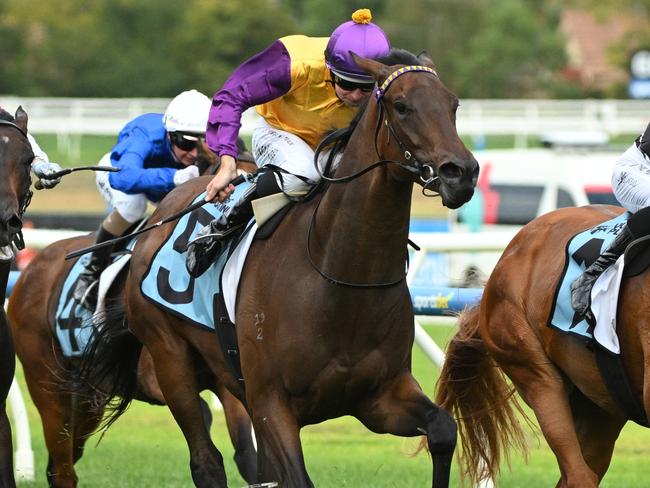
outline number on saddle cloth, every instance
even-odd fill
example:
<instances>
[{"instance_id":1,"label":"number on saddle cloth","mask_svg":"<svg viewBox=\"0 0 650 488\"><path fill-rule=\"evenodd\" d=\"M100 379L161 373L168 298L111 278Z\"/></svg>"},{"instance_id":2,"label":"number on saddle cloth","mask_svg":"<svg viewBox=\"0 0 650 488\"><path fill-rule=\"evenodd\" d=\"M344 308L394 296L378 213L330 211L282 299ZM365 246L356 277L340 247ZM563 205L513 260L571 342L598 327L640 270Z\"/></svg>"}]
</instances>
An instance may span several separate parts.
<instances>
[{"instance_id":1,"label":"number on saddle cloth","mask_svg":"<svg viewBox=\"0 0 650 488\"><path fill-rule=\"evenodd\" d=\"M86 265L90 259L90 254L85 254L76 261L65 278L58 300L57 308L55 314L55 332L63 353L65 357L78 357L84 354L93 330L93 312L80 304L73 297L75 286L80 274L85 270ZM107 270L118 261L123 261L119 269L115 271L107 285L107 289L113 283L119 274L128 268L124 265L130 256L120 253L112 256L112 261ZM135 238L124 247L129 252L135 244ZM103 301L103 296L99 298Z\"/></svg>"},{"instance_id":2,"label":"number on saddle cloth","mask_svg":"<svg viewBox=\"0 0 650 488\"><path fill-rule=\"evenodd\" d=\"M233 241L229 242L224 253L198 278L190 276L185 266L187 245L201 229L230 208L250 186L250 182L246 181L237 186L227 201L220 203L209 203L182 217L176 224L174 229L153 256L149 269L144 276L140 285L143 295L154 304L179 317L201 327L213 330L216 316L215 305L221 291L221 275L231 249L234 250ZM196 197L193 202L204 199L204 193Z\"/></svg>"}]
</instances>

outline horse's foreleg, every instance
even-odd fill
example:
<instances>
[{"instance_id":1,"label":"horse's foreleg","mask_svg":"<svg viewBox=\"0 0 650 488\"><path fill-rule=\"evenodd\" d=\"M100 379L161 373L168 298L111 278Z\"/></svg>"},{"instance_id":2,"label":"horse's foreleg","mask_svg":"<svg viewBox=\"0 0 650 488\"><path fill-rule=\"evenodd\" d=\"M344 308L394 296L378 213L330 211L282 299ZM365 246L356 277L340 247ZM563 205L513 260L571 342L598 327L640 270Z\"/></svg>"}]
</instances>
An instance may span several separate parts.
<instances>
[{"instance_id":1,"label":"horse's foreleg","mask_svg":"<svg viewBox=\"0 0 650 488\"><path fill-rule=\"evenodd\" d=\"M290 408L283 399L280 399L276 393L268 391L258 391L252 392L250 383L247 389L247 400L253 414L253 423L258 441L258 482L278 482L280 486L289 488L294 487L304 488L313 486L306 470L300 439L300 429Z\"/></svg>"},{"instance_id":2,"label":"horse's foreleg","mask_svg":"<svg viewBox=\"0 0 650 488\"><path fill-rule=\"evenodd\" d=\"M223 464L223 457L212 441L204 421L197 382L193 369L193 363L189 346L183 339L169 332L165 338L147 346L153 358L158 381L166 402L183 433L190 451L190 467L193 481L197 487L227 487L225 468Z\"/></svg>"},{"instance_id":3,"label":"horse's foreleg","mask_svg":"<svg viewBox=\"0 0 650 488\"><path fill-rule=\"evenodd\" d=\"M4 401L0 406L0 488L14 488L15 482L13 472L13 450L11 429L8 417L5 408Z\"/></svg>"},{"instance_id":4,"label":"horse's foreleg","mask_svg":"<svg viewBox=\"0 0 650 488\"><path fill-rule=\"evenodd\" d=\"M252 423L246 410L240 401L225 388L221 387L218 392L218 396L223 407L229 434L235 450L234 458L241 476L250 484L256 483L257 478L257 455L253 441L252 434Z\"/></svg>"},{"instance_id":5,"label":"horse's foreleg","mask_svg":"<svg viewBox=\"0 0 650 488\"><path fill-rule=\"evenodd\" d=\"M398 436L409 437L425 434L433 461L433 478L432 487L437 488L445 488L449 486L451 465L457 437L456 423L450 414L437 406L424 394L410 373L404 373L377 395L367 399L361 403L355 413L356 417L373 432L382 433L390 433Z\"/></svg>"},{"instance_id":6,"label":"horse's foreleg","mask_svg":"<svg viewBox=\"0 0 650 488\"><path fill-rule=\"evenodd\" d=\"M77 486L77 477L74 469L73 444L72 408L70 404L70 395L58 394L44 391L41 384L39 392L30 386L30 393L41 417L45 442L48 452L48 462L46 470L46 474L49 486L60 488L69 488ZM52 388L56 388L55 383L49 383Z\"/></svg>"},{"instance_id":7,"label":"horse's foreleg","mask_svg":"<svg viewBox=\"0 0 650 488\"><path fill-rule=\"evenodd\" d=\"M6 411L6 399L13 379L15 367L15 356L13 343L3 308L0 312L0 487L15 487L13 468L13 449L11 428Z\"/></svg>"}]
</instances>

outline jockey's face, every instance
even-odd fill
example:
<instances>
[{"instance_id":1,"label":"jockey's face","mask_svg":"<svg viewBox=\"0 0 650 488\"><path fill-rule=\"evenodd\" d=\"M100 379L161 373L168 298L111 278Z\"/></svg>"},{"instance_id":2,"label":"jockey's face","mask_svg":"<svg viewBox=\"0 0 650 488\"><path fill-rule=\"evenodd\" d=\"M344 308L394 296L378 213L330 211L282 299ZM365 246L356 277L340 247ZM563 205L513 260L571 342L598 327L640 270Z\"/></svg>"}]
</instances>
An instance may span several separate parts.
<instances>
[{"instance_id":1,"label":"jockey's face","mask_svg":"<svg viewBox=\"0 0 650 488\"><path fill-rule=\"evenodd\" d=\"M176 146L172 146L173 152L177 159L182 165L187 166L193 165L198 155L198 151L196 147L189 151L185 151L181 149Z\"/></svg>"},{"instance_id":2,"label":"jockey's face","mask_svg":"<svg viewBox=\"0 0 650 488\"><path fill-rule=\"evenodd\" d=\"M343 102L346 106L353 107L358 107L367 99L374 88L374 83L357 83L344 79L333 73L333 79L335 91L337 95Z\"/></svg>"},{"instance_id":3,"label":"jockey's face","mask_svg":"<svg viewBox=\"0 0 650 488\"><path fill-rule=\"evenodd\" d=\"M353 90L346 90L335 83L335 91L337 95L346 106L351 107L358 107L370 96L370 92L365 92L358 88Z\"/></svg>"},{"instance_id":4,"label":"jockey's face","mask_svg":"<svg viewBox=\"0 0 650 488\"><path fill-rule=\"evenodd\" d=\"M183 166L190 166L196 161L198 154L198 145L201 141L200 137L173 132L169 134L170 137L171 147L175 157Z\"/></svg>"}]
</instances>

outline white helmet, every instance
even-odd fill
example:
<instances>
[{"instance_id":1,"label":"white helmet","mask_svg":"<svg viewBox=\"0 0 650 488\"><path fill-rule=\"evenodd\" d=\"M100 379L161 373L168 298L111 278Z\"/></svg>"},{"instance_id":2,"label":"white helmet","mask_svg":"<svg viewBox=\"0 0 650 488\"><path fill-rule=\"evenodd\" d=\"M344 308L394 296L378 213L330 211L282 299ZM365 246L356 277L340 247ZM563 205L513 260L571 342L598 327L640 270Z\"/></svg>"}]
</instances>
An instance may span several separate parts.
<instances>
[{"instance_id":1,"label":"white helmet","mask_svg":"<svg viewBox=\"0 0 650 488\"><path fill-rule=\"evenodd\" d=\"M194 89L179 93L169 104L163 116L163 122L167 132L184 132L200 134L205 134L209 113L211 106L211 101L208 97Z\"/></svg>"}]
</instances>

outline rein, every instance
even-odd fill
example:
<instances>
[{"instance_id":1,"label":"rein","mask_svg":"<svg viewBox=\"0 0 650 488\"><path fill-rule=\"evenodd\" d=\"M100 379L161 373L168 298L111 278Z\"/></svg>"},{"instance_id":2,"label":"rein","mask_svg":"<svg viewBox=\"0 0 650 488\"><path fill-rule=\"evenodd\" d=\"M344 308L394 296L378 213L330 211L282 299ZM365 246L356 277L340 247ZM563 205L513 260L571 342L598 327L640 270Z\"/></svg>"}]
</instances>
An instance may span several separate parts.
<instances>
[{"instance_id":1,"label":"rein","mask_svg":"<svg viewBox=\"0 0 650 488\"><path fill-rule=\"evenodd\" d=\"M0 125L6 125L14 128L20 132L26 139L27 137L27 133L20 127L14 123L3 119L0 119Z\"/></svg>"},{"instance_id":2,"label":"rein","mask_svg":"<svg viewBox=\"0 0 650 488\"><path fill-rule=\"evenodd\" d=\"M439 178L433 165L420 163L399 137L391 124L383 98L390 85L400 76L408 72L423 72L430 73L437 77L436 71L429 67L417 65L410 65L398 69L389 75L379 88L375 89L375 96L379 109L374 137L374 145L376 153L380 160L361 170L350 175L336 178L328 176L322 173L317 160L322 148L329 144L336 132L322 140L317 148L314 158L314 165L321 179L330 183L347 183L378 167L390 164L397 164L409 172L418 174L423 185L423 195L428 196L435 196L424 192ZM317 211L322 201L322 198L314 208L307 235L307 257L312 267L326 280L334 285L355 288L383 288L395 286L406 279L409 268L409 257L407 253L404 275L394 281L377 283L355 283L339 280L329 275L319 268L314 261L311 253L310 242ZM382 159L378 146L378 140L383 120L388 132L388 144L391 134L396 141L407 163L388 159ZM409 240L408 241L416 250L420 248Z\"/></svg>"},{"instance_id":3,"label":"rein","mask_svg":"<svg viewBox=\"0 0 650 488\"><path fill-rule=\"evenodd\" d=\"M23 198L20 201L18 212L18 218L21 219L30 203L32 198L33 194L29 186L28 186ZM27 134L24 130L15 123L2 119L0 119L0 126L7 126L17 130L21 133L26 140L27 146L31 148ZM11 240L18 250L21 250L25 248L25 242L23 237L22 230L18 230ZM30 180L30 184L31 184L31 177Z\"/></svg>"}]
</instances>

